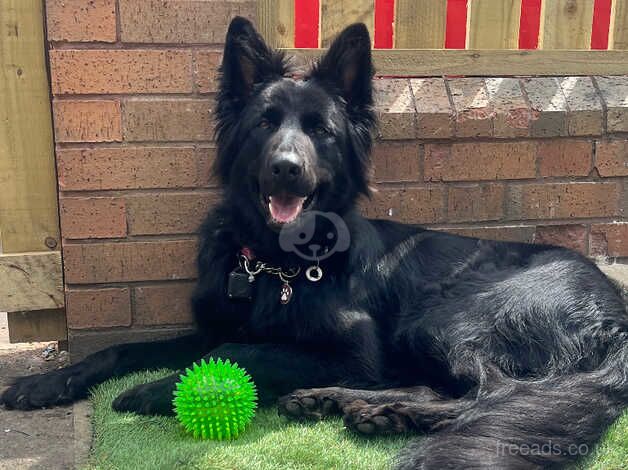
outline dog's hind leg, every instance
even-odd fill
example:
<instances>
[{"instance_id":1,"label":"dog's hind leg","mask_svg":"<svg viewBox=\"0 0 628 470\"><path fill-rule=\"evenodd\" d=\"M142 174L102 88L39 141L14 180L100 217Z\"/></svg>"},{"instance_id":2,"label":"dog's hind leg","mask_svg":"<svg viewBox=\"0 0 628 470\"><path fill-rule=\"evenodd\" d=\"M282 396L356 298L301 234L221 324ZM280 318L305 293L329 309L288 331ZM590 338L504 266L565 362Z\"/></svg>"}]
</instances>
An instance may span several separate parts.
<instances>
[{"instance_id":1,"label":"dog's hind leg","mask_svg":"<svg viewBox=\"0 0 628 470\"><path fill-rule=\"evenodd\" d=\"M306 419L319 419L327 416L347 414L345 409L356 402L365 405L382 405L400 402L423 402L443 399L429 387L422 386L404 388L394 388L382 390L370 390L335 387L304 389L297 390L290 394L280 398L278 403L279 413L291 418Z\"/></svg>"}]
</instances>

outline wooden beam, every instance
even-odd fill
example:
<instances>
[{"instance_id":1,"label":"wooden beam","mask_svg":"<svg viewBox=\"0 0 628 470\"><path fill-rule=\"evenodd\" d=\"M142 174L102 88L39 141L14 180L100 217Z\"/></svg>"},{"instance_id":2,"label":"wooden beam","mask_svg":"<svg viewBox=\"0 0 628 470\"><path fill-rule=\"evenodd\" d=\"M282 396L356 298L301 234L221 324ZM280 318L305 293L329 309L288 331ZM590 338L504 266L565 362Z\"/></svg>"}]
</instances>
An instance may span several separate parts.
<instances>
[{"instance_id":1,"label":"wooden beam","mask_svg":"<svg viewBox=\"0 0 628 470\"><path fill-rule=\"evenodd\" d=\"M468 49L518 49L519 28L521 8L521 0L501 0L497 2L493 0L470 0L467 25L467 36L466 43Z\"/></svg>"},{"instance_id":2,"label":"wooden beam","mask_svg":"<svg viewBox=\"0 0 628 470\"><path fill-rule=\"evenodd\" d=\"M377 74L382 75L429 77L448 75L479 76L521 76L544 75L551 76L574 75L628 75L628 51L591 51L569 50L546 51L538 50L439 50L428 49L422 50L395 49L397 50L372 50ZM320 49L288 49L287 52L310 59L320 56L324 51Z\"/></svg>"},{"instance_id":3,"label":"wooden beam","mask_svg":"<svg viewBox=\"0 0 628 470\"><path fill-rule=\"evenodd\" d=\"M446 20L447 0L395 0L395 7L394 42L396 48L444 48Z\"/></svg>"},{"instance_id":4,"label":"wooden beam","mask_svg":"<svg viewBox=\"0 0 628 470\"><path fill-rule=\"evenodd\" d=\"M295 30L294 15L294 0L259 0L257 3L257 23L260 33L265 39L269 45L276 48L281 47L294 47Z\"/></svg>"},{"instance_id":5,"label":"wooden beam","mask_svg":"<svg viewBox=\"0 0 628 470\"><path fill-rule=\"evenodd\" d=\"M337 34L341 32L346 26L358 22L365 23L373 41L374 21L374 0L321 0L320 27L320 41L321 47L328 47Z\"/></svg>"},{"instance_id":6,"label":"wooden beam","mask_svg":"<svg viewBox=\"0 0 628 470\"><path fill-rule=\"evenodd\" d=\"M539 49L590 49L594 1L590 0L546 0L542 2L540 31L539 38Z\"/></svg>"},{"instance_id":7,"label":"wooden beam","mask_svg":"<svg viewBox=\"0 0 628 470\"><path fill-rule=\"evenodd\" d=\"M67 339L67 331L65 313L64 309L55 309L51 310L43 310L31 312L24 312L8 313L9 342L13 343L40 341L54 341Z\"/></svg>"},{"instance_id":8,"label":"wooden beam","mask_svg":"<svg viewBox=\"0 0 628 470\"><path fill-rule=\"evenodd\" d=\"M56 179L53 146L50 96L46 72L47 68L45 60L43 2L39 0L2 0L0 4L0 215L0 238L2 253L11 253L35 251L48 251L46 240L58 242L59 238Z\"/></svg>"},{"instance_id":9,"label":"wooden beam","mask_svg":"<svg viewBox=\"0 0 628 470\"><path fill-rule=\"evenodd\" d=\"M609 38L609 49L617 49L624 50L628 49L628 0L613 0L612 5Z\"/></svg>"},{"instance_id":10,"label":"wooden beam","mask_svg":"<svg viewBox=\"0 0 628 470\"><path fill-rule=\"evenodd\" d=\"M61 252L41 252L39 253L28 253L0 255L0 311L12 312L62 308L64 303L61 257Z\"/></svg>"}]
</instances>

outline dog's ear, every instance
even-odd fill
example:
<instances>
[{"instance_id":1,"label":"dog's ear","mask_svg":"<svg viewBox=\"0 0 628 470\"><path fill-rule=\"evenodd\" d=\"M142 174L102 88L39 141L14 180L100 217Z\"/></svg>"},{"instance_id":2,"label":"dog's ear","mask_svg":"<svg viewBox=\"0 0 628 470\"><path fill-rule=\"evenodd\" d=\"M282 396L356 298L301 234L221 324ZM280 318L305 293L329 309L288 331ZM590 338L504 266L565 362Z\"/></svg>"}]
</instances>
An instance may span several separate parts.
<instances>
[{"instance_id":1,"label":"dog's ear","mask_svg":"<svg viewBox=\"0 0 628 470\"><path fill-rule=\"evenodd\" d=\"M227 33L221 69L221 92L233 98L245 98L249 96L255 84L264 81L274 75L282 75L283 71L280 57L270 49L249 20L241 17L235 17L231 22Z\"/></svg>"},{"instance_id":2,"label":"dog's ear","mask_svg":"<svg viewBox=\"0 0 628 470\"><path fill-rule=\"evenodd\" d=\"M336 38L331 45L328 51L322 58L313 73L313 77L320 80L331 82L338 88L350 107L359 108L372 105L372 80L374 73L371 55L371 42L368 30L364 24L356 23L345 28Z\"/></svg>"}]
</instances>

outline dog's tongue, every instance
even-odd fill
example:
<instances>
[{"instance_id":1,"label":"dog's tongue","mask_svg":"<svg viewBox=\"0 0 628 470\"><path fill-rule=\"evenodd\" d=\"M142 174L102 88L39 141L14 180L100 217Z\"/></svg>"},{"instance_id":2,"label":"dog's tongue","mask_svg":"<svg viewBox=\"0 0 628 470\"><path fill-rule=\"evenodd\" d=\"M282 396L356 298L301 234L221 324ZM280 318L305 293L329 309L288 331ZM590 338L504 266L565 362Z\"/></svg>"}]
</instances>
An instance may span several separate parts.
<instances>
[{"instance_id":1,"label":"dog's tongue","mask_svg":"<svg viewBox=\"0 0 628 470\"><path fill-rule=\"evenodd\" d=\"M306 198L285 194L275 195L270 197L269 208L272 217L276 222L283 223L287 223L295 220L300 213L304 202Z\"/></svg>"}]
</instances>

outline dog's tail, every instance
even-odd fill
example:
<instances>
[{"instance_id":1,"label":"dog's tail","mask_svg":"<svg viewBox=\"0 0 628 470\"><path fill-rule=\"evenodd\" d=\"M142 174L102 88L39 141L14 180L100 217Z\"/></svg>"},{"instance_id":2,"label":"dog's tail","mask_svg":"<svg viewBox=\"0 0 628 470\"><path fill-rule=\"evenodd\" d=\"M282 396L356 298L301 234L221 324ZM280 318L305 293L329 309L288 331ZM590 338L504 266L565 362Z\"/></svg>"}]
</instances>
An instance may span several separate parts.
<instances>
[{"instance_id":1,"label":"dog's tail","mask_svg":"<svg viewBox=\"0 0 628 470\"><path fill-rule=\"evenodd\" d=\"M597 370L532 381L517 381L499 377L500 384L486 393L480 392L477 400L464 412L450 423L445 423L440 432L413 443L400 454L397 468L401 470L454 469L541 469L559 466L588 454L609 425L617 418L628 405L628 337L622 337Z\"/></svg>"}]
</instances>

